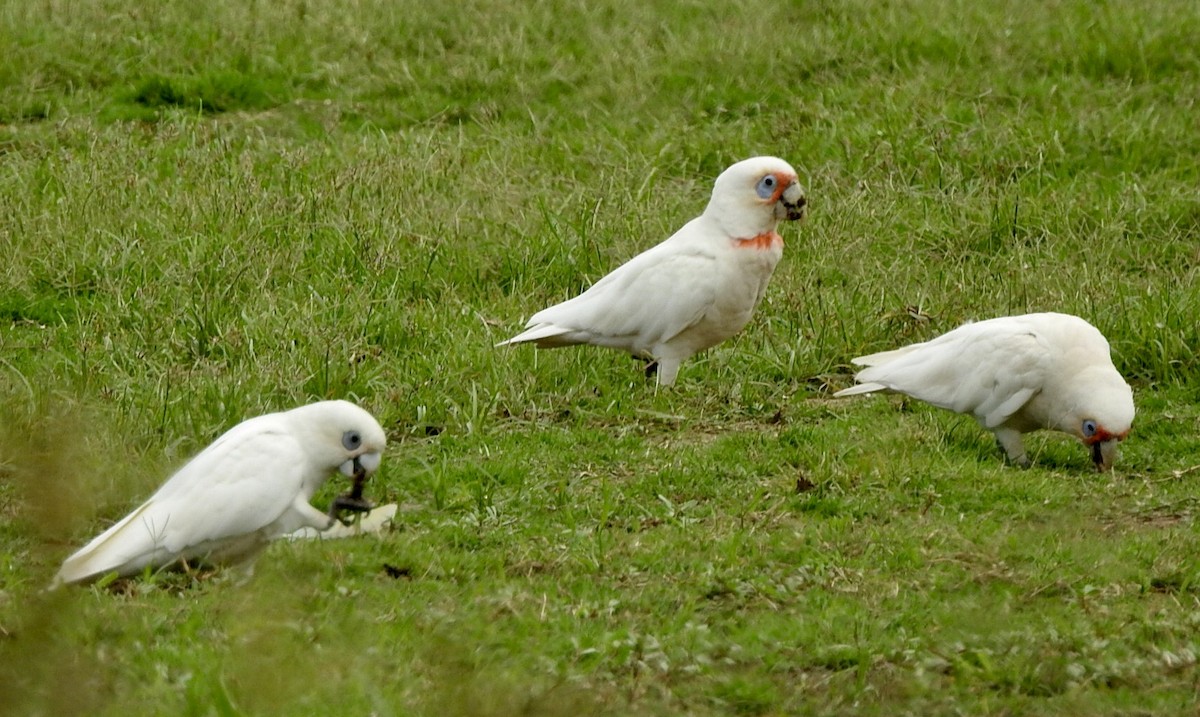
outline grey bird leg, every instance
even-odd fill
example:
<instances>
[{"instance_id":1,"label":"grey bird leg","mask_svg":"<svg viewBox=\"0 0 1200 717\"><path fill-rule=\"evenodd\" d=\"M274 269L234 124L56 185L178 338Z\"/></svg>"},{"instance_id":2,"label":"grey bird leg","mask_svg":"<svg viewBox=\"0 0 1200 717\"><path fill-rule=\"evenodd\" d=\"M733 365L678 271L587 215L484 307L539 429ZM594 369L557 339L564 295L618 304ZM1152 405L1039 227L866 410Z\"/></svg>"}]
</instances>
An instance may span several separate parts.
<instances>
[{"instance_id":1,"label":"grey bird leg","mask_svg":"<svg viewBox=\"0 0 1200 717\"><path fill-rule=\"evenodd\" d=\"M647 379L655 377L659 368L659 364L657 360L642 356L634 355L631 357L644 363L644 374Z\"/></svg>"},{"instance_id":2,"label":"grey bird leg","mask_svg":"<svg viewBox=\"0 0 1200 717\"><path fill-rule=\"evenodd\" d=\"M1014 464L1025 469L1030 468L1032 463L1025 451L1020 432L1009 428L999 428L995 430L996 443L1006 458Z\"/></svg>"}]
</instances>

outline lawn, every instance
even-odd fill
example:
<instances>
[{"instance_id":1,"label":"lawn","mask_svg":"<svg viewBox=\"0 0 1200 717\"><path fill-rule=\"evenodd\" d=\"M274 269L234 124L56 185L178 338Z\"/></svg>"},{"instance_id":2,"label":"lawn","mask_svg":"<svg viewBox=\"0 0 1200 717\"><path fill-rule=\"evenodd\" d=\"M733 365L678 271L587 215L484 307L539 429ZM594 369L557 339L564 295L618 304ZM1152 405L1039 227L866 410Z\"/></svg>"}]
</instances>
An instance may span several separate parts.
<instances>
[{"instance_id":1,"label":"lawn","mask_svg":"<svg viewBox=\"0 0 1200 717\"><path fill-rule=\"evenodd\" d=\"M425 2L6 0L0 3L0 640L0 715L1040 715L1193 714L1200 689L1200 497L1200 4L1186 0L1031 3L943 0ZM162 574L120 584L42 591L66 555L147 497L174 468L243 418L327 398L348 398L371 410L389 432L389 449L367 496L401 506L394 530L376 538L272 545L252 576ZM676 386L659 390L627 355L596 349L493 348L536 310L573 295L702 211L717 173L758 153L781 156L797 168L811 204L806 222L781 226L786 254L754 319L741 335L685 363ZM1048 310L1080 314L1106 333L1140 411L1114 473L1094 473L1086 450L1064 435L1034 434L1029 471L1009 467L975 421L895 397L831 399L851 381L851 357L934 336L970 319ZM333 478L315 502L322 506L346 484Z\"/></svg>"}]
</instances>

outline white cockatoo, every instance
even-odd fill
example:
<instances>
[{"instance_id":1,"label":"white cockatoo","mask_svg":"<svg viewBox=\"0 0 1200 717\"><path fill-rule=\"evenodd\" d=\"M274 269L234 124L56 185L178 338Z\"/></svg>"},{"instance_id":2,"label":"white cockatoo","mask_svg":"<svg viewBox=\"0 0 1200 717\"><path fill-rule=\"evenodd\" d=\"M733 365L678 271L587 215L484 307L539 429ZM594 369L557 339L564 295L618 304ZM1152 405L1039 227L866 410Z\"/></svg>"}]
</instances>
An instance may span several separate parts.
<instances>
[{"instance_id":1,"label":"white cockatoo","mask_svg":"<svg viewBox=\"0 0 1200 717\"><path fill-rule=\"evenodd\" d=\"M806 196L791 165L776 157L756 157L733 164L717 178L706 210L670 237L609 273L579 296L536 313L528 320L526 331L496 346L533 342L539 349L588 344L622 350L655 362L660 385L672 385L683 360L738 333L750 319L783 252L783 241L775 229L781 220L800 220L806 212Z\"/></svg>"},{"instance_id":2,"label":"white cockatoo","mask_svg":"<svg viewBox=\"0 0 1200 717\"><path fill-rule=\"evenodd\" d=\"M182 467L146 502L64 561L54 584L84 582L107 574L132 575L147 567L158 568L189 560L209 564L232 563L251 558L272 539L306 527L322 530L332 527L339 509L364 510L370 507L361 498L361 483L379 467L386 440L384 430L368 412L346 401L325 401L246 420L228 431ZM354 492L336 499L329 515L315 508L308 502L334 470L354 478Z\"/></svg>"},{"instance_id":3,"label":"white cockatoo","mask_svg":"<svg viewBox=\"0 0 1200 717\"><path fill-rule=\"evenodd\" d=\"M854 377L861 384L835 393L836 397L880 391L897 392L955 412L971 414L985 428L993 432L1001 449L1012 462L1027 468L1031 463L1023 446L1022 433L1046 428L1074 435L1089 447L1094 464L1100 471L1110 469L1116 457L1118 443L1128 436L1135 413L1131 389L1112 363L1108 341L1095 327L1079 317L1058 313L1036 313L968 323L930 341L853 359L855 365L866 366Z\"/></svg>"}]
</instances>

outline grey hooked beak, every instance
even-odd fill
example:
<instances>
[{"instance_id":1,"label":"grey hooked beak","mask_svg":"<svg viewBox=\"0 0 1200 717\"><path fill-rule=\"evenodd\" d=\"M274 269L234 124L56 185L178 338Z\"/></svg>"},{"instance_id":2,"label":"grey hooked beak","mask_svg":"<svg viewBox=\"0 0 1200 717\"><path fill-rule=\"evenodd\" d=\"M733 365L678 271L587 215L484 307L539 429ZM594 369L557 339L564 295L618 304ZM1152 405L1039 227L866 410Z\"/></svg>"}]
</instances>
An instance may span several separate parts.
<instances>
[{"instance_id":1,"label":"grey hooked beak","mask_svg":"<svg viewBox=\"0 0 1200 717\"><path fill-rule=\"evenodd\" d=\"M1091 454L1094 465L1099 472L1103 472L1111 469L1118 455L1118 447L1119 440L1115 439L1104 441L1097 441L1091 445Z\"/></svg>"},{"instance_id":2,"label":"grey hooked beak","mask_svg":"<svg viewBox=\"0 0 1200 717\"><path fill-rule=\"evenodd\" d=\"M344 475L348 477L365 476L374 472L379 466L381 462L381 453L365 453L346 461L339 466L338 470Z\"/></svg>"},{"instance_id":3,"label":"grey hooked beak","mask_svg":"<svg viewBox=\"0 0 1200 717\"><path fill-rule=\"evenodd\" d=\"M806 212L807 202L804 190L798 182L793 182L782 194L779 204L783 207L786 212L786 219L790 221L800 220L805 217Z\"/></svg>"}]
</instances>

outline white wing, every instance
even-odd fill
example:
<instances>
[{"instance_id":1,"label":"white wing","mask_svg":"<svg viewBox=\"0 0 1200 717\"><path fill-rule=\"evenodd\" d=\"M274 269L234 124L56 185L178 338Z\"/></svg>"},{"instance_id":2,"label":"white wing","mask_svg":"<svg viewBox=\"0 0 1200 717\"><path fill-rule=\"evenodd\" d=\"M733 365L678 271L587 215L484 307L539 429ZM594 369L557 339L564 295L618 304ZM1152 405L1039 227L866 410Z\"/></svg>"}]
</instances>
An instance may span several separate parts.
<instances>
[{"instance_id":1,"label":"white wing","mask_svg":"<svg viewBox=\"0 0 1200 717\"><path fill-rule=\"evenodd\" d=\"M1011 316L962 326L931 341L855 359L854 363L868 367L857 374L856 379L864 384L838 393L844 395L884 389L908 395L936 406L962 413L973 414L990 429L1002 424L1042 389L1046 376L1046 365L1052 352L1041 336L1026 323Z\"/></svg>"},{"instance_id":2,"label":"white wing","mask_svg":"<svg viewBox=\"0 0 1200 717\"><path fill-rule=\"evenodd\" d=\"M276 422L257 419L235 427L188 463L145 503L66 560L57 580L70 583L112 571L127 575L147 565L163 565L187 553L190 548L246 536L275 523L300 501L306 505L307 496L300 495L306 468L300 443Z\"/></svg>"},{"instance_id":3,"label":"white wing","mask_svg":"<svg viewBox=\"0 0 1200 717\"><path fill-rule=\"evenodd\" d=\"M604 277L581 295L538 312L528 322L526 331L501 344L535 342L542 348L588 343L619 348L632 347L644 350L668 340L699 321L716 299L715 282L711 277L718 269L715 255L701 246L669 240L644 252Z\"/></svg>"}]
</instances>

